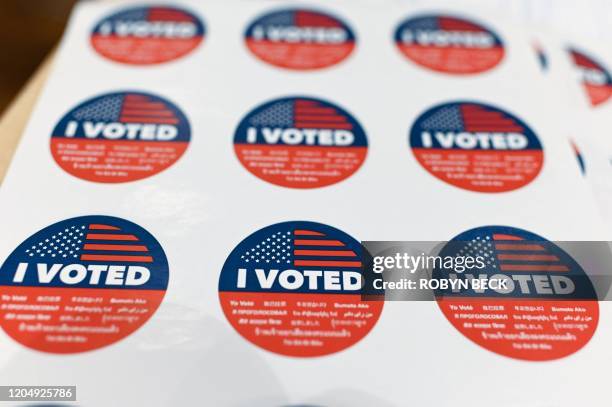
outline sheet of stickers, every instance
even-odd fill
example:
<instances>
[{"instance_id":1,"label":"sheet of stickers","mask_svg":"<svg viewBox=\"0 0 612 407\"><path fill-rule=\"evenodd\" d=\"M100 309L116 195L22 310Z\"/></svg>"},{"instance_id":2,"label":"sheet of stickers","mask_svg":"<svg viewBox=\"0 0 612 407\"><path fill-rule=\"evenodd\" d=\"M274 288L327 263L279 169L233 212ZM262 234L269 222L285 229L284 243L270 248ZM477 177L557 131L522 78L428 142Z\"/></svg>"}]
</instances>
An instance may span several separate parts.
<instances>
[{"instance_id":1,"label":"sheet of stickers","mask_svg":"<svg viewBox=\"0 0 612 407\"><path fill-rule=\"evenodd\" d=\"M562 300L534 289L516 290L501 299L459 298L454 302L363 302L356 290L360 240L434 240L473 239L501 263L496 244L517 245L522 240L607 240L609 234L568 138L568 86L543 75L530 33L478 8L444 4L355 2L197 1L165 3L83 2L75 8L53 68L0 191L0 347L0 382L9 385L77 385L78 405L335 406L558 406L597 405L609 395L601 362L611 358L612 316L606 302ZM599 102L607 98L603 89L586 86ZM562 256L543 255L553 262L573 261L565 251ZM584 265L585 274L601 272Z\"/></svg>"}]
</instances>

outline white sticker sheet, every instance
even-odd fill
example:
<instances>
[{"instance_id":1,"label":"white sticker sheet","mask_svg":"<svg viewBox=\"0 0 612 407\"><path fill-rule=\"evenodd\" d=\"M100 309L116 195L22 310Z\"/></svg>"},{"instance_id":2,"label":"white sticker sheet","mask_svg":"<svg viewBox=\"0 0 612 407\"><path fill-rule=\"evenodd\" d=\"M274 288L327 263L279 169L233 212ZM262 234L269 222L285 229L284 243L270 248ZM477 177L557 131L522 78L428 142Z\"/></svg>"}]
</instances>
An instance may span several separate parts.
<instances>
[{"instance_id":1,"label":"white sticker sheet","mask_svg":"<svg viewBox=\"0 0 612 407\"><path fill-rule=\"evenodd\" d=\"M0 191L0 327L0 382L9 385L76 385L78 406L134 405L273 406L553 406L602 405L609 392L601 363L612 357L612 315L607 303L570 304L562 312L583 322L579 329L550 323L533 343L520 327L508 333L490 324L488 342L482 346L464 325L457 326L436 302L369 302L348 291L352 280L342 277L359 266L358 247L361 240L447 241L471 229L503 239L528 239L532 234L552 241L607 241L610 233L568 139L566 86L542 74L530 31L479 7L444 3L324 1L190 1L147 4L142 2L80 2L74 10L52 69ZM526 313L544 319L537 299Z\"/></svg>"}]
</instances>

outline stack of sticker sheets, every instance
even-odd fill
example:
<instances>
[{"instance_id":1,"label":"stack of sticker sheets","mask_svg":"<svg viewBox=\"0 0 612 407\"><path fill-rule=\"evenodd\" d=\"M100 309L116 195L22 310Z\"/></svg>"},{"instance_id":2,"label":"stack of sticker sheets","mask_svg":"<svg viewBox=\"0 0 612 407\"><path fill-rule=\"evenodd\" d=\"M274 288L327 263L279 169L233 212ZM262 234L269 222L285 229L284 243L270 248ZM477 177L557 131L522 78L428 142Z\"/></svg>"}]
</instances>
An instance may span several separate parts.
<instances>
[{"instance_id":1,"label":"stack of sticker sheets","mask_svg":"<svg viewBox=\"0 0 612 407\"><path fill-rule=\"evenodd\" d=\"M4 385L76 385L78 406L385 406L598 406L609 400L609 380L603 372L612 355L612 311L606 302L553 300L528 289L491 302L466 298L459 314L443 303L363 301L355 288L354 274L361 269L360 240L448 241L460 235L480 241L478 249L500 262L497 240L509 247L524 239L607 241L612 223L611 139L604 134L612 121L612 51L601 44L581 42L507 22L493 11L458 4L349 1L190 1L164 3L82 2L76 6L50 73L0 191L0 382ZM537 267L513 271L529 275Z\"/></svg>"}]
</instances>

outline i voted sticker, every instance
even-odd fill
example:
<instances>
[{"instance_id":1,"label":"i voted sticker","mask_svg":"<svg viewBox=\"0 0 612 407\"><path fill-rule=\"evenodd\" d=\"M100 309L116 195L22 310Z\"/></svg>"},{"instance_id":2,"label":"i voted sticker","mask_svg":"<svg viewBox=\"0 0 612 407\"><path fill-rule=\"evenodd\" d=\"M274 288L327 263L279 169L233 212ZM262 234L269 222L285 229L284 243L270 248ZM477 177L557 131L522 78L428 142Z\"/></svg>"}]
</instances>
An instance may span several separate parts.
<instances>
[{"instance_id":1,"label":"i voted sticker","mask_svg":"<svg viewBox=\"0 0 612 407\"><path fill-rule=\"evenodd\" d=\"M103 183L116 183L140 180L156 174L171 166L183 155L189 144L191 133L189 122L181 110L171 102L161 97L142 92L129 91L104 94L85 101L67 113L54 128L51 139L51 152L58 165L68 173L84 180Z\"/></svg>"},{"instance_id":2,"label":"i voted sticker","mask_svg":"<svg viewBox=\"0 0 612 407\"><path fill-rule=\"evenodd\" d=\"M260 59L272 65L283 68L295 70L310 70L330 67L346 59L351 53L355 46L355 36L349 26L339 18L326 12L299 8L292 8L274 11L261 16L249 25L245 33L246 45L253 54Z\"/></svg>"},{"instance_id":3,"label":"i voted sticker","mask_svg":"<svg viewBox=\"0 0 612 407\"><path fill-rule=\"evenodd\" d=\"M234 142L235 153L242 164L249 172L261 179L276 185L292 188L315 188L331 185L346 179L355 173L365 161L368 143L366 135L361 126L352 115L340 107L324 100L307 97L288 97L267 102L251 111L240 123L235 133Z\"/></svg>"},{"instance_id":4,"label":"i voted sticker","mask_svg":"<svg viewBox=\"0 0 612 407\"><path fill-rule=\"evenodd\" d=\"M362 340L376 324L383 307L383 301L362 301L361 247L358 241L338 229L319 223L300 221L293 221L271 225L256 232L245 239L231 252L222 269L219 284L219 298L226 317L235 330L248 341L265 350L285 356L310 357L329 355L345 349Z\"/></svg>"},{"instance_id":5,"label":"i voted sticker","mask_svg":"<svg viewBox=\"0 0 612 407\"><path fill-rule=\"evenodd\" d=\"M168 263L162 247L152 235L140 226L123 219L107 216L84 216L58 222L39 231L20 244L0 267L0 326L11 338L25 346L39 351L65 354L94 350L114 343L130 335L149 320L162 302L168 283Z\"/></svg>"},{"instance_id":6,"label":"i voted sticker","mask_svg":"<svg viewBox=\"0 0 612 407\"><path fill-rule=\"evenodd\" d=\"M460 188L473 191L490 193L512 191L525 186L534 180L540 172L543 165L544 155L541 143L535 133L521 120L512 114L501 109L484 103L458 101L439 105L431 108L419 116L410 130L409 141L413 154L423 168L438 179Z\"/></svg>"},{"instance_id":7,"label":"i voted sticker","mask_svg":"<svg viewBox=\"0 0 612 407\"><path fill-rule=\"evenodd\" d=\"M574 48L570 48L568 51L579 74L579 79L582 84L592 106L597 106L607 101L612 95L612 77L606 67L584 53Z\"/></svg>"},{"instance_id":8,"label":"i voted sticker","mask_svg":"<svg viewBox=\"0 0 612 407\"><path fill-rule=\"evenodd\" d=\"M592 282L578 263L556 244L525 230L504 226L485 226L466 231L451 240L440 252L440 256L481 258L484 267L449 276L446 269L433 269L432 278L456 278L463 281L475 279L502 282L487 287L449 288L435 292L438 305L449 322L468 339L493 352L513 358L531 361L547 361L569 356L581 349L590 341L598 325L599 309L597 298Z\"/></svg>"},{"instance_id":9,"label":"i voted sticker","mask_svg":"<svg viewBox=\"0 0 612 407\"><path fill-rule=\"evenodd\" d=\"M135 7L122 10L104 18L96 24L91 34L91 43L94 49L101 55L111 60L122 63L136 65L149 65L162 63L179 58L187 54L197 47L204 40L205 30L204 24L196 15L182 8L166 6L152 6L150 7Z\"/></svg>"},{"instance_id":10,"label":"i voted sticker","mask_svg":"<svg viewBox=\"0 0 612 407\"><path fill-rule=\"evenodd\" d=\"M395 31L395 41L398 48L404 56L418 65L431 70L448 74L475 74L487 71L497 66L502 60L504 56L504 46L502 41L496 33L477 22L457 16L442 14L430 14L409 18L402 22Z\"/></svg>"}]
</instances>

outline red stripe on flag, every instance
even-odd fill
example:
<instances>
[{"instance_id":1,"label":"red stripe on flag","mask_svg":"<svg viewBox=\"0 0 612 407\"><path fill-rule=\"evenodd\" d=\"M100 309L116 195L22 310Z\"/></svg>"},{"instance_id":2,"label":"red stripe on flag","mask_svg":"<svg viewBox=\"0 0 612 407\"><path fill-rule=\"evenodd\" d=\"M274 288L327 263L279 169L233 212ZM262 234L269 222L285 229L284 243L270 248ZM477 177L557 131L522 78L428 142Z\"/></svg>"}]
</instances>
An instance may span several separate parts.
<instances>
[{"instance_id":1,"label":"red stripe on flag","mask_svg":"<svg viewBox=\"0 0 612 407\"><path fill-rule=\"evenodd\" d=\"M569 271L568 267L563 265L521 265L515 264L500 264L500 270L505 271L531 271L554 272L565 272Z\"/></svg>"},{"instance_id":2,"label":"red stripe on flag","mask_svg":"<svg viewBox=\"0 0 612 407\"><path fill-rule=\"evenodd\" d=\"M487 117L507 118L506 114L498 111L494 111L479 107L474 107L462 105L461 110L463 114L469 117Z\"/></svg>"},{"instance_id":3,"label":"red stripe on flag","mask_svg":"<svg viewBox=\"0 0 612 407\"><path fill-rule=\"evenodd\" d=\"M301 235L320 236L325 236L325 234L319 232L307 230L295 230L294 233L296 235Z\"/></svg>"},{"instance_id":4,"label":"red stripe on flag","mask_svg":"<svg viewBox=\"0 0 612 407\"><path fill-rule=\"evenodd\" d=\"M472 123L488 123L512 125L518 125L514 120L503 117L481 116L476 117L468 116L464 116L464 121Z\"/></svg>"},{"instance_id":5,"label":"red stripe on flag","mask_svg":"<svg viewBox=\"0 0 612 407\"><path fill-rule=\"evenodd\" d=\"M543 246L535 244L504 244L496 243L495 246L496 250L515 251L547 251Z\"/></svg>"},{"instance_id":6,"label":"red stripe on flag","mask_svg":"<svg viewBox=\"0 0 612 407\"><path fill-rule=\"evenodd\" d=\"M520 126L516 125L501 124L489 123L475 123L465 122L465 126L466 130L469 129L476 129L481 128L490 129L495 132L514 131L521 131L524 129Z\"/></svg>"},{"instance_id":7,"label":"red stripe on flag","mask_svg":"<svg viewBox=\"0 0 612 407\"><path fill-rule=\"evenodd\" d=\"M308 260L295 260L294 263L295 266L323 266L328 267L326 266L347 267L361 267L361 262L341 261L330 261Z\"/></svg>"},{"instance_id":8,"label":"red stripe on flag","mask_svg":"<svg viewBox=\"0 0 612 407\"><path fill-rule=\"evenodd\" d=\"M121 229L119 228L114 226L99 224L90 224L89 226L89 230L115 230L117 231Z\"/></svg>"},{"instance_id":9,"label":"red stripe on flag","mask_svg":"<svg viewBox=\"0 0 612 407\"><path fill-rule=\"evenodd\" d=\"M144 252L148 251L147 247L142 245L123 245L101 244L85 244L82 250L89 250L96 251L94 250L107 251L125 251Z\"/></svg>"},{"instance_id":10,"label":"red stripe on flag","mask_svg":"<svg viewBox=\"0 0 612 407\"><path fill-rule=\"evenodd\" d=\"M120 121L122 122L145 123L171 124L178 124L179 120L175 118L158 118L130 116L121 116Z\"/></svg>"},{"instance_id":11,"label":"red stripe on flag","mask_svg":"<svg viewBox=\"0 0 612 407\"><path fill-rule=\"evenodd\" d=\"M493 114L501 114L501 112L490 110L484 107L476 105L468 104L464 104L460 106L463 111L472 112L485 112Z\"/></svg>"},{"instance_id":12,"label":"red stripe on flag","mask_svg":"<svg viewBox=\"0 0 612 407\"><path fill-rule=\"evenodd\" d=\"M299 128L311 128L334 129L344 129L348 130L352 129L352 125L348 124L332 123L308 122L295 122L295 126Z\"/></svg>"},{"instance_id":13,"label":"red stripe on flag","mask_svg":"<svg viewBox=\"0 0 612 407\"><path fill-rule=\"evenodd\" d=\"M320 107L319 108L313 107L302 107L296 106L295 110L296 114L302 114L300 113L309 114L328 114L333 115L338 114L336 110L332 108L328 108Z\"/></svg>"},{"instance_id":14,"label":"red stripe on flag","mask_svg":"<svg viewBox=\"0 0 612 407\"><path fill-rule=\"evenodd\" d=\"M149 12L149 16L153 15L160 16L168 16L185 17L189 15L179 11L167 10L152 10Z\"/></svg>"},{"instance_id":15,"label":"red stripe on flag","mask_svg":"<svg viewBox=\"0 0 612 407\"><path fill-rule=\"evenodd\" d=\"M497 257L500 260L507 260L530 261L559 261L560 259L556 256L552 255L530 254L525 255L521 254L498 254Z\"/></svg>"},{"instance_id":16,"label":"red stripe on flag","mask_svg":"<svg viewBox=\"0 0 612 407\"><path fill-rule=\"evenodd\" d=\"M191 22L195 21L193 19L189 17L171 16L160 15L158 16L150 16L148 20L148 21L155 22L157 21L162 22Z\"/></svg>"},{"instance_id":17,"label":"red stripe on flag","mask_svg":"<svg viewBox=\"0 0 612 407\"><path fill-rule=\"evenodd\" d=\"M150 100L150 98L146 96L142 95L132 94L127 94L124 99L127 101L146 101Z\"/></svg>"},{"instance_id":18,"label":"red stripe on flag","mask_svg":"<svg viewBox=\"0 0 612 407\"><path fill-rule=\"evenodd\" d=\"M151 110L153 109L147 110L148 109L140 110L126 108L122 110L122 115L129 116L147 116L170 117L174 117L174 113L169 110Z\"/></svg>"},{"instance_id":19,"label":"red stripe on flag","mask_svg":"<svg viewBox=\"0 0 612 407\"><path fill-rule=\"evenodd\" d=\"M162 110L167 109L167 107L164 103L158 102L127 102L129 103L124 103L123 108L124 109L128 108L133 109L153 109Z\"/></svg>"},{"instance_id":20,"label":"red stripe on flag","mask_svg":"<svg viewBox=\"0 0 612 407\"><path fill-rule=\"evenodd\" d=\"M148 14L150 18L154 16L157 17L168 17L173 18L171 17L183 19L186 18L190 18L190 16L186 14L181 12L162 10L158 11L152 11Z\"/></svg>"},{"instance_id":21,"label":"red stripe on flag","mask_svg":"<svg viewBox=\"0 0 612 407\"><path fill-rule=\"evenodd\" d=\"M130 234L87 234L86 237L87 240L105 240L126 241L136 241L140 240L135 236Z\"/></svg>"},{"instance_id":22,"label":"red stripe on flag","mask_svg":"<svg viewBox=\"0 0 612 407\"><path fill-rule=\"evenodd\" d=\"M483 125L470 125L466 123L465 128L468 132L515 132L519 133L523 131L523 127L513 126Z\"/></svg>"},{"instance_id":23,"label":"red stripe on flag","mask_svg":"<svg viewBox=\"0 0 612 407\"><path fill-rule=\"evenodd\" d=\"M317 107L321 104L315 101L305 100L299 99L294 102L294 104L296 108L307 107Z\"/></svg>"},{"instance_id":24,"label":"red stripe on flag","mask_svg":"<svg viewBox=\"0 0 612 407\"><path fill-rule=\"evenodd\" d=\"M153 258L150 256L135 256L113 255L101 255L83 254L80 259L84 261L115 261L136 262L140 262L149 263L153 262Z\"/></svg>"},{"instance_id":25,"label":"red stripe on flag","mask_svg":"<svg viewBox=\"0 0 612 407\"><path fill-rule=\"evenodd\" d=\"M164 12L179 13L183 13L182 11L175 8L163 7L164 6L160 7L153 7L149 8L149 13L158 12Z\"/></svg>"},{"instance_id":26,"label":"red stripe on flag","mask_svg":"<svg viewBox=\"0 0 612 407\"><path fill-rule=\"evenodd\" d=\"M346 245L342 242L337 240L295 240L293 245L308 246L344 246Z\"/></svg>"},{"instance_id":27,"label":"red stripe on flag","mask_svg":"<svg viewBox=\"0 0 612 407\"><path fill-rule=\"evenodd\" d=\"M506 119L510 119L506 115L500 112L490 111L479 109L479 110L467 108L463 108L463 114L470 118L491 118Z\"/></svg>"},{"instance_id":28,"label":"red stripe on flag","mask_svg":"<svg viewBox=\"0 0 612 407\"><path fill-rule=\"evenodd\" d=\"M179 10L174 9L160 8L153 8L149 10L149 15L153 14L166 15L171 15L184 16L189 15L184 12Z\"/></svg>"},{"instance_id":29,"label":"red stripe on flag","mask_svg":"<svg viewBox=\"0 0 612 407\"><path fill-rule=\"evenodd\" d=\"M337 122L342 122L346 123L347 121L345 117L338 115L331 116L311 115L296 114L294 117L294 121L306 121Z\"/></svg>"},{"instance_id":30,"label":"red stripe on flag","mask_svg":"<svg viewBox=\"0 0 612 407\"><path fill-rule=\"evenodd\" d=\"M351 250L336 250L338 251L330 250L294 250L294 255L299 256L345 256L356 257L356 253Z\"/></svg>"},{"instance_id":31,"label":"red stripe on flag","mask_svg":"<svg viewBox=\"0 0 612 407\"><path fill-rule=\"evenodd\" d=\"M465 121L474 124L493 124L506 125L517 126L517 122L516 124L513 120L502 118L486 118L482 117L484 118L469 118L469 119Z\"/></svg>"},{"instance_id":32,"label":"red stripe on flag","mask_svg":"<svg viewBox=\"0 0 612 407\"><path fill-rule=\"evenodd\" d=\"M522 238L517 236L505 234L493 234L493 239L496 240L509 240L518 241L525 240Z\"/></svg>"}]
</instances>

